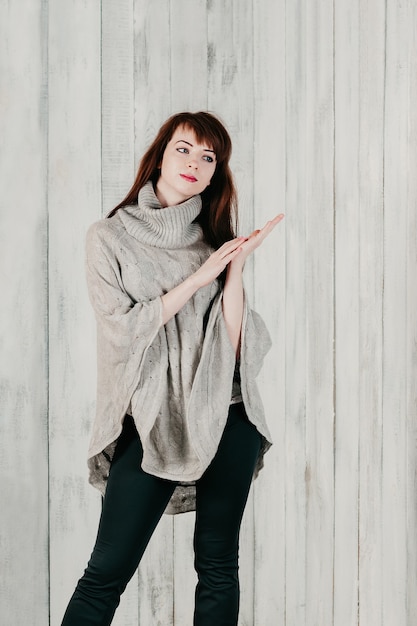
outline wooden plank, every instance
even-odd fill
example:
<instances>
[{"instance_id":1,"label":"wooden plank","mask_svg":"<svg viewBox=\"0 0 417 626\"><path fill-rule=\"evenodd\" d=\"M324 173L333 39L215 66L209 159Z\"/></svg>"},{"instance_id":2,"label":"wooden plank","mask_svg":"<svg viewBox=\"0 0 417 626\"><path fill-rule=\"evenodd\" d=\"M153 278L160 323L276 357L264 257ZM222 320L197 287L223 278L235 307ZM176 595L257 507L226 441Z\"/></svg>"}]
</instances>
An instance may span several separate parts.
<instances>
[{"instance_id":1,"label":"wooden plank","mask_svg":"<svg viewBox=\"0 0 417 626\"><path fill-rule=\"evenodd\" d=\"M360 256L359 243L360 211L359 130L360 97L359 72L360 59L359 38L359 2L335 3L335 270L335 409L336 415L335 434L335 510L334 603L334 624L353 626L358 623L358 538L359 500L359 396L358 392L360 381L359 356L360 311L359 294L359 268Z\"/></svg>"},{"instance_id":2,"label":"wooden plank","mask_svg":"<svg viewBox=\"0 0 417 626\"><path fill-rule=\"evenodd\" d=\"M47 4L41 1L24 0L20 2L3 2L0 6L0 20L2 35L0 42L0 115L2 191L0 202L1 224L0 238L2 255L1 272L3 295L0 316L1 351L0 436L0 458L2 514L0 535L1 561L0 591L1 619L4 624L48 623L48 498L47 373L48 369L47 224L47 56L45 42L47 27Z\"/></svg>"},{"instance_id":3,"label":"wooden plank","mask_svg":"<svg viewBox=\"0 0 417 626\"><path fill-rule=\"evenodd\" d=\"M306 185L308 197L308 209L306 217L307 246L306 289L307 322L306 387L307 422L306 427L306 488L307 492L306 529L306 625L328 626L333 623L334 491L334 359L333 351L334 313L333 267L334 259L333 137L334 133L333 68L333 2L327 0L315 5L306 2L307 24L306 42L307 142L307 170Z\"/></svg>"},{"instance_id":4,"label":"wooden plank","mask_svg":"<svg viewBox=\"0 0 417 626\"><path fill-rule=\"evenodd\" d=\"M137 164L144 152L153 140L161 124L172 114L171 89L171 50L170 27L170 0L159 0L157 12L152 2L145 0L134 0L134 94L135 116L135 160Z\"/></svg>"},{"instance_id":5,"label":"wooden plank","mask_svg":"<svg viewBox=\"0 0 417 626\"><path fill-rule=\"evenodd\" d=\"M417 526L417 344L417 213L417 178L411 174L407 181L407 341L406 367L407 371L407 522L407 626L417 623L417 595L414 591L417 587L417 538L415 530ZM408 54L408 92L407 96L408 124L407 139L408 143L407 172L417 172L417 117L414 104L417 100L417 46L417 7L416 3L408 3L408 26L407 30Z\"/></svg>"},{"instance_id":6,"label":"wooden plank","mask_svg":"<svg viewBox=\"0 0 417 626\"><path fill-rule=\"evenodd\" d=\"M359 364L361 375L359 391L360 410L359 423L360 484L359 517L359 607L359 624L383 623L382 604L382 478L381 474L382 456L382 359L383 325L382 297L383 291L383 190L383 117L384 101L385 7L376 0L369 0L360 3L360 88L361 92L359 169L360 173L360 299L361 310L359 342L361 347Z\"/></svg>"},{"instance_id":7,"label":"wooden plank","mask_svg":"<svg viewBox=\"0 0 417 626\"><path fill-rule=\"evenodd\" d=\"M101 60L102 64L101 77L102 144L102 187L103 209L105 214L123 199L133 182L135 174L134 145L134 84L133 80L134 70L133 37L134 20L132 0L121 0L116 3L103 2L101 14Z\"/></svg>"},{"instance_id":8,"label":"wooden plank","mask_svg":"<svg viewBox=\"0 0 417 626\"><path fill-rule=\"evenodd\" d=\"M171 96L172 112L207 110L207 0L172 0L170 14Z\"/></svg>"},{"instance_id":9,"label":"wooden plank","mask_svg":"<svg viewBox=\"0 0 417 626\"><path fill-rule=\"evenodd\" d=\"M192 618L194 610L194 601L195 587L197 583L197 577L194 567L194 557L193 542L195 519L195 513L192 512L174 517L174 540L173 549L174 559L173 570L174 574L173 578L174 582L173 589L173 623L175 625L192 623Z\"/></svg>"},{"instance_id":10,"label":"wooden plank","mask_svg":"<svg viewBox=\"0 0 417 626\"><path fill-rule=\"evenodd\" d=\"M169 0L160 0L157 12L154 5L146 0L134 0L134 57L135 149L135 161L138 162L147 147L153 140L162 122L172 114L171 96L171 71L170 4ZM173 616L174 571L173 566L173 518L164 515L152 538L139 567L139 623L162 626L174 625Z\"/></svg>"},{"instance_id":11,"label":"wooden plank","mask_svg":"<svg viewBox=\"0 0 417 626\"><path fill-rule=\"evenodd\" d=\"M384 625L395 623L406 624L407 618L406 600L407 578L406 516L407 440L406 422L407 340L407 172L403 166L408 160L408 24L409 18L408 3L387 3L385 116L384 133L384 287L383 310L384 319L383 350L383 467L383 569L382 588Z\"/></svg>"},{"instance_id":12,"label":"wooden plank","mask_svg":"<svg viewBox=\"0 0 417 626\"><path fill-rule=\"evenodd\" d=\"M255 546L254 584L255 588L254 625L285 624L285 578L286 556L285 525L286 448L285 397L285 336L286 330L285 305L286 251L285 238L286 219L256 253L254 260L254 306L261 312L271 334L273 345L258 380L274 445L265 457L265 468L254 484L255 528L254 532ZM286 131L285 114L286 98L284 88L286 75L285 60L286 37L285 32L285 7L283 3L267 3L256 1L254 5L254 77L253 81L254 101L254 225L260 227L276 214L286 211Z\"/></svg>"},{"instance_id":13,"label":"wooden plank","mask_svg":"<svg viewBox=\"0 0 417 626\"><path fill-rule=\"evenodd\" d=\"M286 328L285 367L286 395L285 399L286 415L286 505L286 595L285 614L287 623L304 626L306 622L306 538L305 534L306 504L306 350L307 333L306 320L306 224L309 198L306 190L307 167L307 147L305 130L307 111L306 82L306 18L305 3L301 0L286 5L286 162L286 211L285 224L287 240L286 249L286 287L285 312Z\"/></svg>"},{"instance_id":14,"label":"wooden plank","mask_svg":"<svg viewBox=\"0 0 417 626\"><path fill-rule=\"evenodd\" d=\"M65 607L90 555L98 524L100 497L87 483L86 456L91 422L95 408L95 322L87 295L84 272L84 245L87 227L101 215L100 28L100 5L79 0L49 4L49 195L50 217L49 239L50 367L50 548L51 623L60 623Z\"/></svg>"},{"instance_id":15,"label":"wooden plank","mask_svg":"<svg viewBox=\"0 0 417 626\"><path fill-rule=\"evenodd\" d=\"M253 203L253 118L254 114L252 89L253 81L252 7L252 0L240 4L237 0L226 5L220 0L213 0L208 6L208 109L219 115L225 124L232 138L233 146L231 165L239 193L240 213L240 231L244 233L251 232L254 226ZM245 271L247 290L252 291L252 271L252 260Z\"/></svg>"}]
</instances>

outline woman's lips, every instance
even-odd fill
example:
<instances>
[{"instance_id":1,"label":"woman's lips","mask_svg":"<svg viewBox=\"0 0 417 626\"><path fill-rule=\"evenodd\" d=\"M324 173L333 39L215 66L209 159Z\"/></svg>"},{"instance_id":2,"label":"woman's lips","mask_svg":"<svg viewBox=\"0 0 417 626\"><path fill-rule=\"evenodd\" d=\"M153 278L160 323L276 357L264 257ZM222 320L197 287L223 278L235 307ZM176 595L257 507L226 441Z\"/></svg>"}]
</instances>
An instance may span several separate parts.
<instances>
[{"instance_id":1,"label":"woman's lips","mask_svg":"<svg viewBox=\"0 0 417 626\"><path fill-rule=\"evenodd\" d=\"M191 183L197 182L197 180L194 176L190 175L188 175L180 174L181 177L189 182L193 182Z\"/></svg>"}]
</instances>

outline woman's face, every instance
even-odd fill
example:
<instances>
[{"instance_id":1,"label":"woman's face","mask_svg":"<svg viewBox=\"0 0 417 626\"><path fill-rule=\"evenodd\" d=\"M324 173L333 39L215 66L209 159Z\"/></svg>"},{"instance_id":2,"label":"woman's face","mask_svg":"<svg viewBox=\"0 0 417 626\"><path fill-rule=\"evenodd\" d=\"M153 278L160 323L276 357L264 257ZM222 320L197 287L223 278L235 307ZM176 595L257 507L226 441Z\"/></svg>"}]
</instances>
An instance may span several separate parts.
<instances>
[{"instance_id":1,"label":"woman's face","mask_svg":"<svg viewBox=\"0 0 417 626\"><path fill-rule=\"evenodd\" d=\"M183 126L179 126L168 143L164 152L161 167L161 173L156 185L156 195L163 206L170 206L178 204L203 191L208 186L216 168L216 155L209 144L199 144L193 131Z\"/></svg>"}]
</instances>

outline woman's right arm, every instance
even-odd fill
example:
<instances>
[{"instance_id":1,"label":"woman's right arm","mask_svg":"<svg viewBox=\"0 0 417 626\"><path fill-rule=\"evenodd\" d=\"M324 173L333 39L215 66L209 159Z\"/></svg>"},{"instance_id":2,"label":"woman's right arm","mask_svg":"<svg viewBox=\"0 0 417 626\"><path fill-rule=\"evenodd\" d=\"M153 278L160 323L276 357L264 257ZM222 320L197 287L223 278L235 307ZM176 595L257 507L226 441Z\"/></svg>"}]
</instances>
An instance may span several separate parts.
<instances>
[{"instance_id":1,"label":"woman's right arm","mask_svg":"<svg viewBox=\"0 0 417 626\"><path fill-rule=\"evenodd\" d=\"M240 247L245 240L245 237L238 237L224 244L208 258L200 268L181 283L172 289L161 297L163 309L162 315L162 319L164 326L179 311L194 294L198 289L209 284L219 276L225 268L239 253L241 249Z\"/></svg>"}]
</instances>

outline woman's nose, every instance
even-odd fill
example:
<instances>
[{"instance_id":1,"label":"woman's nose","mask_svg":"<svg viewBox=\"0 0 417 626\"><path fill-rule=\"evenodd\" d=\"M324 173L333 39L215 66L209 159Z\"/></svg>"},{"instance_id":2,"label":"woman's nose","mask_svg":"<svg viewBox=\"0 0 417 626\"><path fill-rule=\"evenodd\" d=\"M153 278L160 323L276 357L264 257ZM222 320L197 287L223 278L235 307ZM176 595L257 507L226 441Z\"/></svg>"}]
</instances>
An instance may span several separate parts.
<instances>
[{"instance_id":1,"label":"woman's nose","mask_svg":"<svg viewBox=\"0 0 417 626\"><path fill-rule=\"evenodd\" d=\"M196 159L192 158L188 163L188 167L191 168L197 169L198 168L198 164Z\"/></svg>"}]
</instances>

